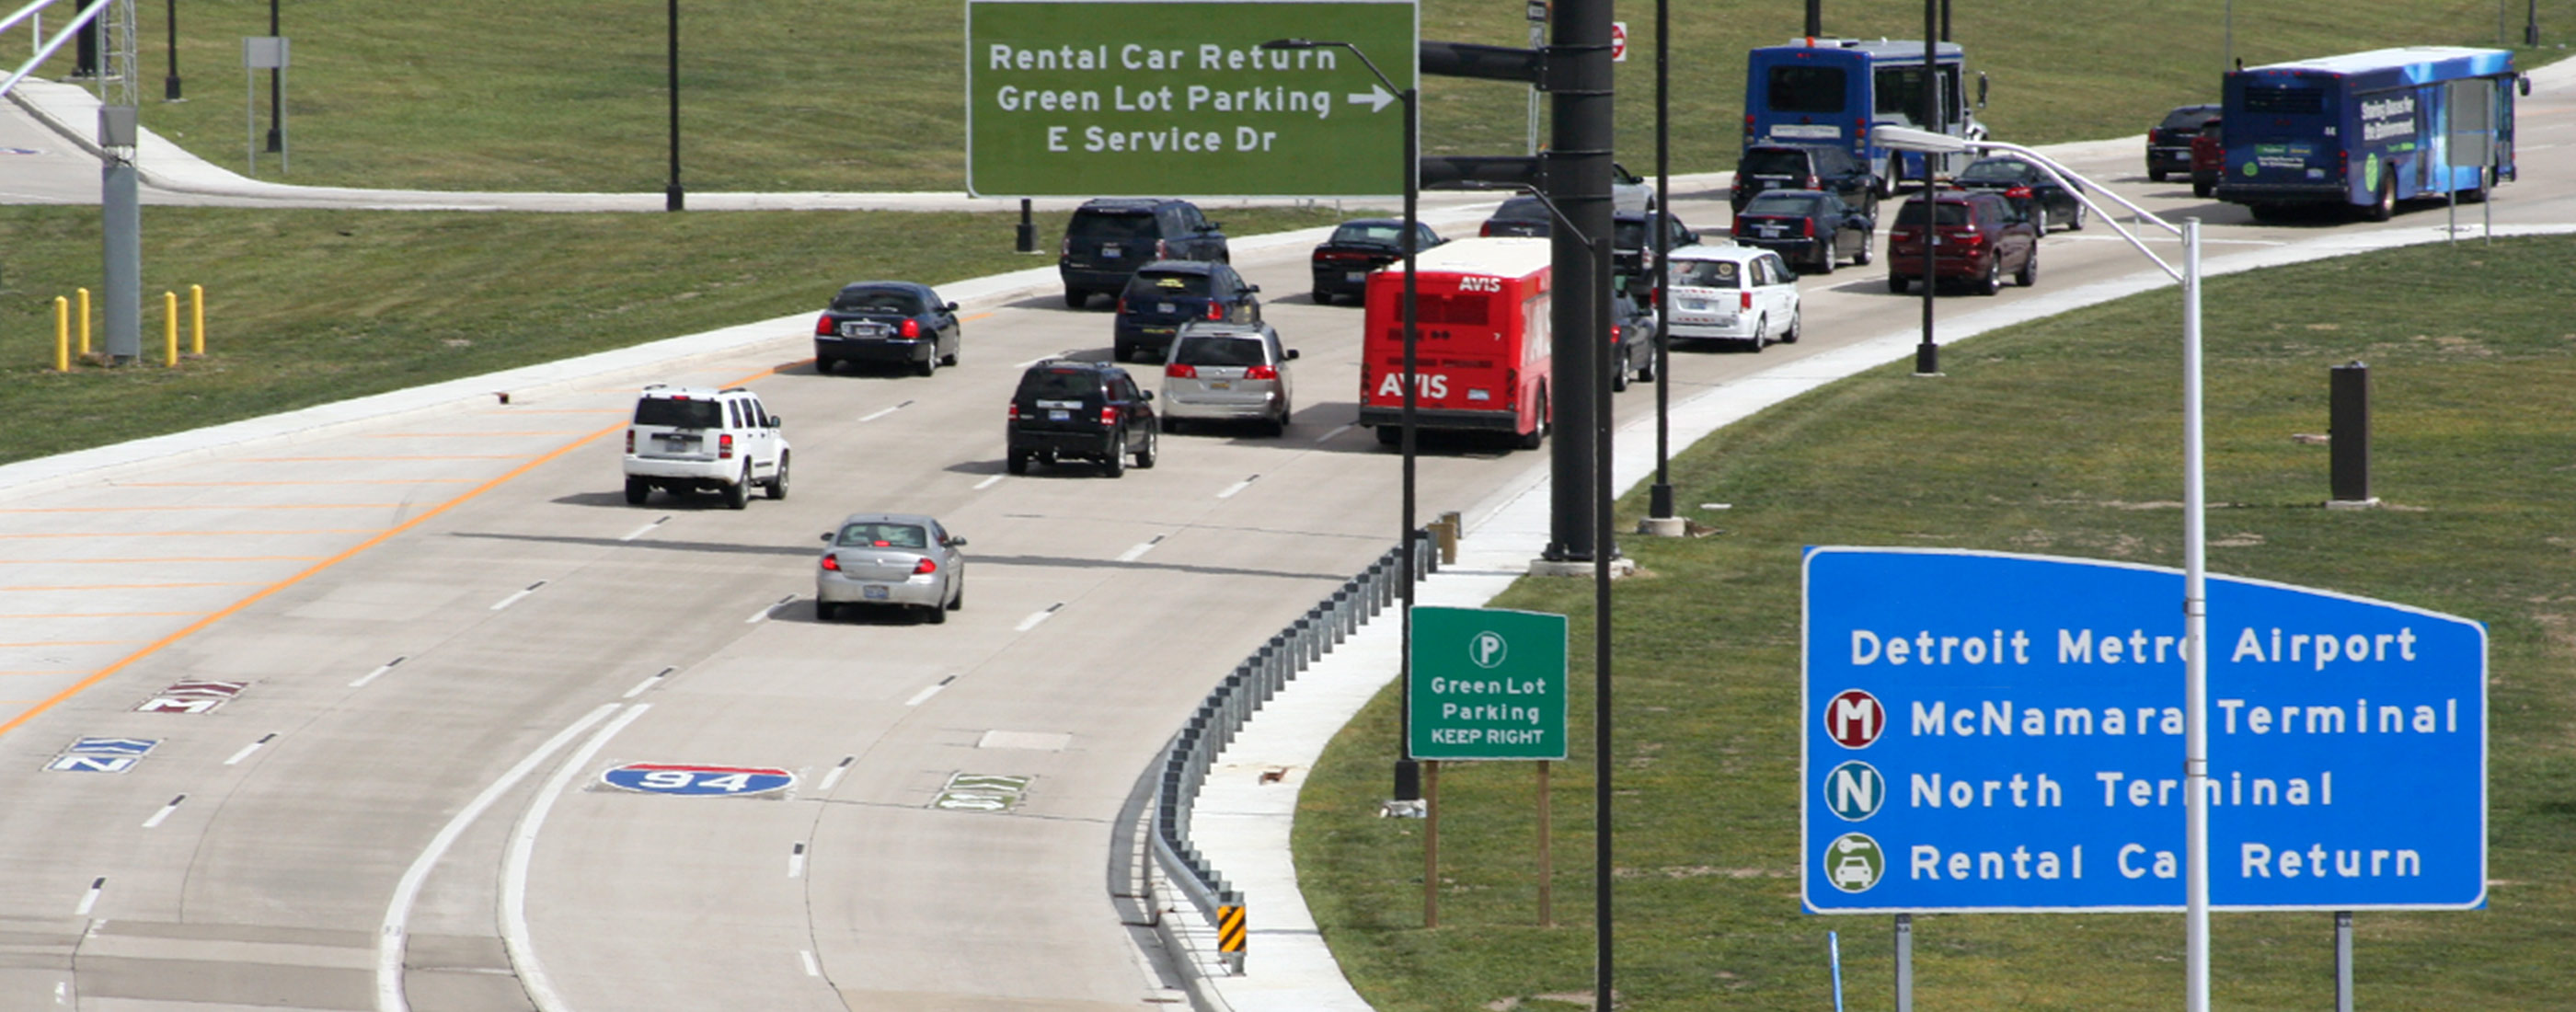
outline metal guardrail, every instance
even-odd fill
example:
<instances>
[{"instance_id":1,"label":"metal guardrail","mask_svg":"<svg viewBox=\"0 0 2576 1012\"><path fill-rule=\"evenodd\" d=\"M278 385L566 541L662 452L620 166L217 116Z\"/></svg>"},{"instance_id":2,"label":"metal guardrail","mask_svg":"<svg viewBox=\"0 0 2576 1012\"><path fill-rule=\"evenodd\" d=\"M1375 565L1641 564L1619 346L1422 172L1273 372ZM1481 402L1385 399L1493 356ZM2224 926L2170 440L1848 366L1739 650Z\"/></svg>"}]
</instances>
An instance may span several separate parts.
<instances>
[{"instance_id":1,"label":"metal guardrail","mask_svg":"<svg viewBox=\"0 0 2576 1012\"><path fill-rule=\"evenodd\" d=\"M1296 676L1380 612L1398 604L1404 574L1401 548L1391 548L1370 566L1290 624L1242 662L1215 687L1177 735L1164 758L1151 808L1153 853L1169 878L1212 924L1220 922L1221 910L1240 911L1245 899L1190 842L1192 806L1219 756L1256 712ZM1415 532L1416 579L1436 571L1441 547L1430 532ZM1225 953L1230 966L1240 973L1242 953L1239 947Z\"/></svg>"}]
</instances>

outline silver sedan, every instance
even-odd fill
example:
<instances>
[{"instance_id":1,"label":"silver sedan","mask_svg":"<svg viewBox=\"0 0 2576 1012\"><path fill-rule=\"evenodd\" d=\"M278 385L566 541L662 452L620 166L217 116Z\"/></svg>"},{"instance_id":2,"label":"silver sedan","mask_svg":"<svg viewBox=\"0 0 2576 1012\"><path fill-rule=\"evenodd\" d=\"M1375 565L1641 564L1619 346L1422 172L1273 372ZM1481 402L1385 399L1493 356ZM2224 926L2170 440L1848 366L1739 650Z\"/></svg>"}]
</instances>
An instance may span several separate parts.
<instances>
[{"instance_id":1,"label":"silver sedan","mask_svg":"<svg viewBox=\"0 0 2576 1012\"><path fill-rule=\"evenodd\" d=\"M860 513L845 518L836 529L820 535L826 546L816 572L817 617L828 622L837 616L845 604L898 605L926 609L928 623L944 623L948 612L963 608L964 559L959 550L967 541L948 532L932 517L907 514Z\"/></svg>"}]
</instances>

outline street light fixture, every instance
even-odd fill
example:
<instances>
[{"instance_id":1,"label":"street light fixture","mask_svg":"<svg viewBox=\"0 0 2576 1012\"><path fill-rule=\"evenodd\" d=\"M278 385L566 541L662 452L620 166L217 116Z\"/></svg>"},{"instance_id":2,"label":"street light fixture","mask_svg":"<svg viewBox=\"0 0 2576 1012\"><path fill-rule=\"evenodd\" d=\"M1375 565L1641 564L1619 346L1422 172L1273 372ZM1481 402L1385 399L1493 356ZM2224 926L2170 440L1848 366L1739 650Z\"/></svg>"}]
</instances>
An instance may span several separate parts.
<instances>
[{"instance_id":1,"label":"street light fixture","mask_svg":"<svg viewBox=\"0 0 2576 1012\"><path fill-rule=\"evenodd\" d=\"M1384 88L1394 92L1403 105L1402 183L1403 221L1400 249L1405 270L1401 310L1403 351L1400 429L1402 505L1399 551L1404 570L1398 683L1400 695L1397 760L1394 775L1395 801L1415 802L1421 799L1419 766L1409 755L1410 677L1412 614L1419 570L1415 552L1417 524L1416 475L1417 449L1417 280L1419 171L1417 89L1411 86L1398 87L1357 45L1344 41L1285 38L1260 43L1262 50L1305 50L1337 47L1353 54Z\"/></svg>"},{"instance_id":2,"label":"street light fixture","mask_svg":"<svg viewBox=\"0 0 2576 1012\"><path fill-rule=\"evenodd\" d=\"M1916 129L1882 125L1873 131L1877 144L1925 153L1951 154L1983 150L2007 151L2029 161L2075 195L2143 255L2180 283L2184 299L2184 458L2185 586L2184 590L2186 689L2185 724L2186 866L2186 1011L2205 1012L2209 1006L2209 955L2208 744L2206 729L2207 660L2206 655L2207 604L2201 311L2200 220L2187 217L2178 227L2107 189L2072 185L2084 178L2028 147L1989 140L1972 140ZM2180 268L2159 257L2087 194L2097 190L2145 221L2176 235L2182 243Z\"/></svg>"}]
</instances>

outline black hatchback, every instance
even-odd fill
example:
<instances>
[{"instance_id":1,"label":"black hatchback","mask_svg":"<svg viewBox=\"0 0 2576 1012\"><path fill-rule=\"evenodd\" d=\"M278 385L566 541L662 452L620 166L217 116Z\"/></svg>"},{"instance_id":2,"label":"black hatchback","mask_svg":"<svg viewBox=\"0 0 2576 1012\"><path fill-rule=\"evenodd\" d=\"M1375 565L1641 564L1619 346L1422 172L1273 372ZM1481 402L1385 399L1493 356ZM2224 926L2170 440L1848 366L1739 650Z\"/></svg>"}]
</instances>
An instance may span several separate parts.
<instances>
[{"instance_id":1,"label":"black hatchback","mask_svg":"<svg viewBox=\"0 0 2576 1012\"><path fill-rule=\"evenodd\" d=\"M1144 265L1129 280L1117 299L1113 338L1113 361L1133 361L1149 352L1158 362L1166 355L1181 324L1200 320L1254 324L1262 319L1257 286L1247 282L1227 264L1184 261L1158 261Z\"/></svg>"},{"instance_id":2,"label":"black hatchback","mask_svg":"<svg viewBox=\"0 0 2576 1012\"><path fill-rule=\"evenodd\" d=\"M1208 220L1195 205L1185 200L1145 198L1099 198L1085 202L1070 216L1060 248L1059 271L1067 307L1082 308L1092 294L1117 294L1140 266L1158 260L1230 261L1230 246L1218 223Z\"/></svg>"},{"instance_id":3,"label":"black hatchback","mask_svg":"<svg viewBox=\"0 0 2576 1012\"><path fill-rule=\"evenodd\" d=\"M1130 458L1137 468L1152 468L1156 459L1159 422L1151 405L1152 393L1141 389L1126 369L1106 363L1049 359L1030 366L1023 374L1009 406L1006 442L1006 470L1013 475L1026 474L1031 460L1052 466L1067 458L1098 462L1110 477L1122 476Z\"/></svg>"},{"instance_id":4,"label":"black hatchback","mask_svg":"<svg viewBox=\"0 0 2576 1012\"><path fill-rule=\"evenodd\" d=\"M817 372L829 375L842 361L876 361L906 365L925 376L933 373L939 365L957 365L961 335L956 303L943 301L929 286L899 281L856 282L842 288L815 322L814 339Z\"/></svg>"}]
</instances>

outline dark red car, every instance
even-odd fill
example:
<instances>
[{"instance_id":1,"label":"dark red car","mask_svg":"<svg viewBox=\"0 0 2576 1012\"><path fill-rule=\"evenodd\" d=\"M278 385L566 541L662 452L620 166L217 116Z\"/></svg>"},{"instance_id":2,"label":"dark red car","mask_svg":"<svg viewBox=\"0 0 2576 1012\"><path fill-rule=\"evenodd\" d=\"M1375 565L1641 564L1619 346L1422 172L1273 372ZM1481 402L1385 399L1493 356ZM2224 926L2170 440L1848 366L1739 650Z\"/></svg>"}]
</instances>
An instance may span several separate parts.
<instances>
[{"instance_id":1,"label":"dark red car","mask_svg":"<svg viewBox=\"0 0 2576 1012\"><path fill-rule=\"evenodd\" d=\"M2200 198L2211 198L2224 166L2224 145L2221 119L2214 118L2207 121L2191 141L2190 166L2193 194Z\"/></svg>"},{"instance_id":2,"label":"dark red car","mask_svg":"<svg viewBox=\"0 0 2576 1012\"><path fill-rule=\"evenodd\" d=\"M1913 197L1901 207L1889 232L1889 290L1899 293L1907 291L1910 282L1923 277L1925 221L1931 219L1934 279L1967 280L1979 294L1992 295L1998 291L2003 273L2011 272L2017 285L2032 286L2037 279L2038 230L2027 213L2003 196L1992 192L1946 190Z\"/></svg>"}]
</instances>

